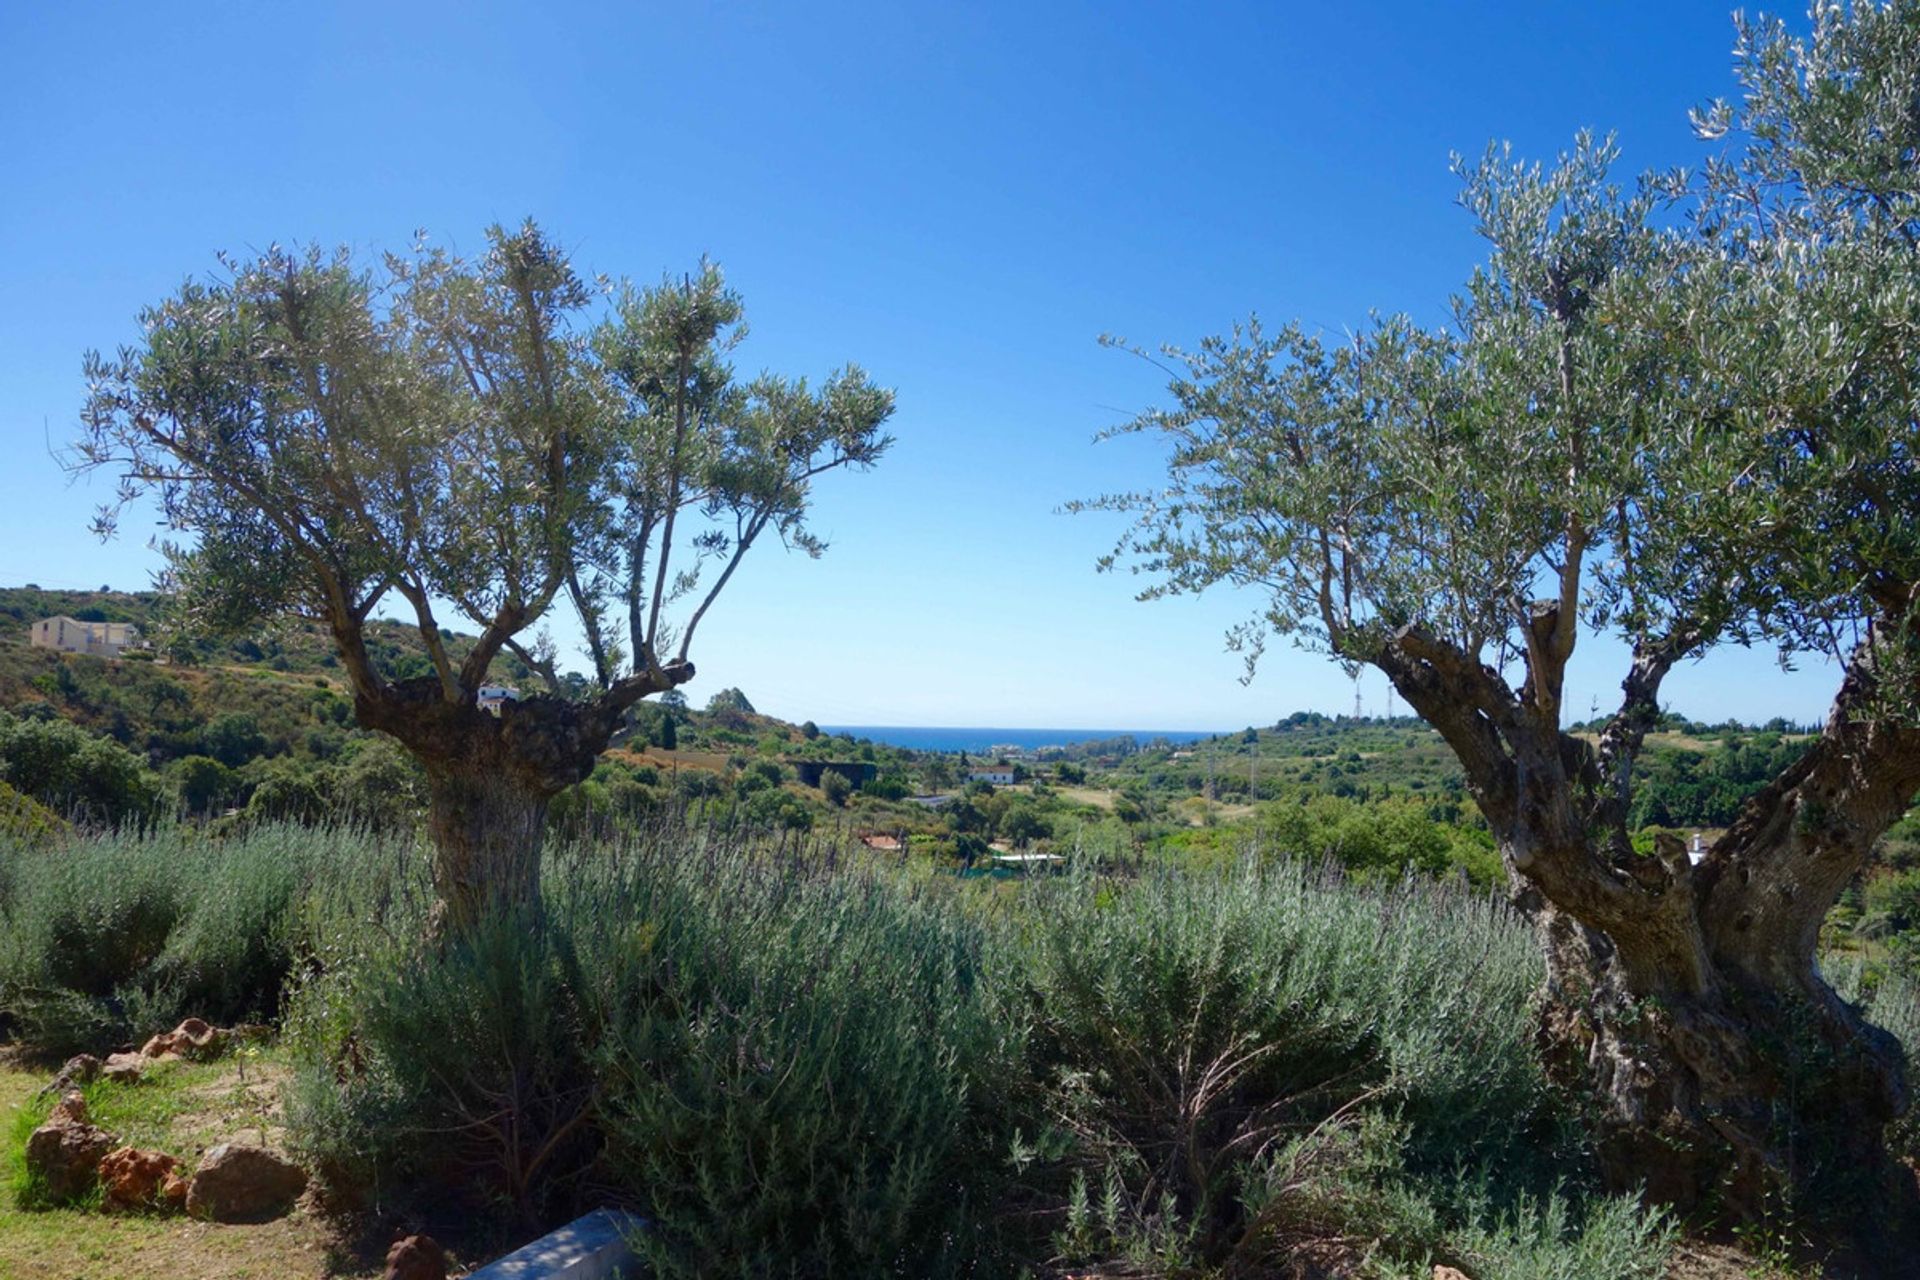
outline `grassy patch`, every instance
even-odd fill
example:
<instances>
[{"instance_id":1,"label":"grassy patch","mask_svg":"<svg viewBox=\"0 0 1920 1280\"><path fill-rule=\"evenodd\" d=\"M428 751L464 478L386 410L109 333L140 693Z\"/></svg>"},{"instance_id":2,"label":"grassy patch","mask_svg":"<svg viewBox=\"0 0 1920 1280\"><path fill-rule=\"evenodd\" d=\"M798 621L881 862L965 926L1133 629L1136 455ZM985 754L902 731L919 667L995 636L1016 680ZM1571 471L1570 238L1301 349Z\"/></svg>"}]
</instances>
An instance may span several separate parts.
<instances>
[{"instance_id":1,"label":"grassy patch","mask_svg":"<svg viewBox=\"0 0 1920 1280\"><path fill-rule=\"evenodd\" d=\"M229 1062L197 1063L165 1061L150 1065L139 1084L124 1084L98 1080L84 1087L91 1121L138 1148L165 1151L191 1163L200 1153L190 1135L179 1132L178 1120L204 1106L206 1090L223 1086L234 1078L234 1066Z\"/></svg>"},{"instance_id":2,"label":"grassy patch","mask_svg":"<svg viewBox=\"0 0 1920 1280\"><path fill-rule=\"evenodd\" d=\"M85 1208L23 1209L25 1139L51 1108L54 1099L37 1095L47 1076L0 1065L0 1237L0 1280L149 1280L154 1276L190 1276L209 1280L313 1280L378 1276L381 1269L340 1255L320 1223L300 1213L270 1223L227 1226L149 1215L105 1215ZM181 1064L163 1068L153 1085L95 1086L87 1090L95 1119L138 1144L183 1153L177 1127L199 1114L209 1096L223 1096L237 1081L237 1064L231 1061L205 1065ZM256 1078L272 1064L248 1064L249 1078Z\"/></svg>"}]
</instances>

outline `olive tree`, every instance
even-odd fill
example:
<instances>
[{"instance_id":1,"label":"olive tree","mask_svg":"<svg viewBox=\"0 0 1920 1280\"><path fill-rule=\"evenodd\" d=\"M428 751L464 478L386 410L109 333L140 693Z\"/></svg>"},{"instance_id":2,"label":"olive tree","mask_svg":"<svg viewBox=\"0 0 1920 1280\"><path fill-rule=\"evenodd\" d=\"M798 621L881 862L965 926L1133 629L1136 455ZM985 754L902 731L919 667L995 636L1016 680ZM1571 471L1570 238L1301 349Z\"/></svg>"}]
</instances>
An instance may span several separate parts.
<instances>
[{"instance_id":1,"label":"olive tree","mask_svg":"<svg viewBox=\"0 0 1920 1280\"><path fill-rule=\"evenodd\" d=\"M337 646L361 725L393 735L425 769L436 888L454 928L495 907L537 900L540 840L549 799L586 776L633 703L691 680L695 634L751 547L775 540L814 556L824 548L806 525L813 479L831 469L868 467L885 452L893 397L850 366L817 387L772 375L737 382L727 356L743 333L740 302L713 266L651 288L582 280L550 238L531 225L490 231L486 252L471 258L420 246L365 267L344 252L271 250L183 288L141 315L144 339L110 358L92 353L77 466L116 474L120 491L98 520L105 534L129 501L150 494L183 541L176 565L181 604L193 625L232 632L291 614L321 620ZM370 658L364 627L384 605L415 625L432 674L394 680ZM540 674L547 691L486 713L475 696L509 654ZM547 621L569 611L584 634L592 678L559 672ZM478 631L472 643L453 643L451 621Z\"/></svg>"},{"instance_id":2,"label":"olive tree","mask_svg":"<svg viewBox=\"0 0 1920 1280\"><path fill-rule=\"evenodd\" d=\"M1231 584L1257 592L1259 612L1228 638L1253 661L1274 633L1381 673L1450 746L1498 843L1518 904L1537 920L1548 963L1542 1039L1557 1070L1589 1087L1598 1156L1619 1184L1740 1219L1793 1196L1801 1203L1873 1202L1887 1186L1882 1129L1908 1105L1901 1046L1834 995L1815 954L1823 918L1920 787L1920 532L1916 532L1920 335L1920 2L1817 10L1809 39L1771 21L1739 25L1740 102L1703 108L1695 125L1718 152L1700 173L1654 176L1624 190L1608 178L1613 146L1586 136L1553 167L1518 164L1501 148L1457 169L1488 253L1439 329L1387 318L1340 342L1250 322L1193 350L1161 349L1172 401L1116 428L1170 440L1165 486L1076 504L1134 517L1105 566L1146 573L1148 598ZM1839 684L1829 717L1804 754L1760 790L1695 866L1672 838L1636 857L1627 827L1637 759L1675 665L1730 643L1834 658ZM1621 642L1621 698L1596 734L1570 731L1562 691L1575 646L1598 635Z\"/></svg>"}]
</instances>

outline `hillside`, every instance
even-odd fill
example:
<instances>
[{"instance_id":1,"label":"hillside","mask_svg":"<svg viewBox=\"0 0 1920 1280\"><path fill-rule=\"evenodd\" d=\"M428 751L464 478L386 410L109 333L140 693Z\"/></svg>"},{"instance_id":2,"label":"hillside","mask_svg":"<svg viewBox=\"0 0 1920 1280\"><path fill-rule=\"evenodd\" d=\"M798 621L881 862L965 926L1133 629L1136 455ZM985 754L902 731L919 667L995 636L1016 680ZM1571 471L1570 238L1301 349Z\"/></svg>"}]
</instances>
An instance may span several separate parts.
<instances>
[{"instance_id":1,"label":"hillside","mask_svg":"<svg viewBox=\"0 0 1920 1280\"><path fill-rule=\"evenodd\" d=\"M932 855L966 858L987 848L1094 839L1101 847L1213 856L1253 839L1286 838L1347 862L1378 862L1381 875L1406 866L1464 861L1478 878L1498 873L1453 757L1435 731L1412 717L1354 719L1299 711L1273 724L1189 743L1092 741L1023 757L1016 786L968 785L960 757L834 736L757 713L739 690L727 689L702 711L674 701L644 703L590 782L557 807L562 819L607 822L648 812L671 800L742 806L755 819L792 827L832 819L891 836L917 836ZM29 622L57 612L85 620L127 621L163 635L163 597L151 592L50 591L0 588L0 710L66 720L127 747L150 768L171 777L197 756L235 772L218 790L224 800L245 805L268 774L297 781L304 796L372 744L410 772L403 755L354 725L350 698L328 639L315 625L299 623L222 643L172 643L164 662L142 654L117 662L27 648ZM1633 812L1634 827L1714 831L1725 826L1742 801L1795 757L1807 739L1796 725L1704 725L1671 714L1648 740ZM377 663L396 676L426 674L428 662L412 627L380 621L369 630ZM839 761L871 768L852 795L800 781L805 761ZM1888 838L1903 861L1920 828L1911 819ZM534 682L518 663L503 663L503 676L525 686ZM1426 848L1424 858L1385 849L1383 841ZM939 805L913 802L915 794L945 797ZM449 636L457 655L472 637ZM1313 817L1306 829L1295 812L1304 805Z\"/></svg>"},{"instance_id":2,"label":"hillside","mask_svg":"<svg viewBox=\"0 0 1920 1280\"><path fill-rule=\"evenodd\" d=\"M298 674L337 673L339 661L322 624L309 621L289 621L253 635L220 641L171 637L166 634L166 596L155 592L45 590L31 585L18 588L0 588L0 645L26 642L28 629L37 619L62 614L83 621L131 622L179 664L210 666L245 665ZM431 668L416 629L409 624L376 619L367 625L368 650L377 667L392 676L429 675ZM451 653L458 659L470 648L475 637L442 629ZM503 659L500 667L518 677L526 674L517 662Z\"/></svg>"}]
</instances>

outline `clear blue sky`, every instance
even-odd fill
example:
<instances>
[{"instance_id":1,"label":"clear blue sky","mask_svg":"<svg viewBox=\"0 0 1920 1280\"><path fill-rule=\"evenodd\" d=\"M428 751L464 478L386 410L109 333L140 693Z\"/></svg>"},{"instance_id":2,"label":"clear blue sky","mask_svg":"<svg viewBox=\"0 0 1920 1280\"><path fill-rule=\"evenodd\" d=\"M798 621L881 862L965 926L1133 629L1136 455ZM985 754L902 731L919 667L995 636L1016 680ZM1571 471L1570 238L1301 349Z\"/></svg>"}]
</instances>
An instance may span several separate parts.
<instances>
[{"instance_id":1,"label":"clear blue sky","mask_svg":"<svg viewBox=\"0 0 1920 1280\"><path fill-rule=\"evenodd\" d=\"M1498 138L1547 158L1584 125L1620 132L1628 170L1696 161L1685 108L1730 88L1731 20L1718 4L1393 3L1369 4L445 4L0 5L0 514L0 584L142 587L156 560L138 533L103 548L83 528L105 482L71 487L49 452L73 433L83 349L129 341L136 311L230 250L297 241L403 248L416 227L443 243L476 246L487 223L532 215L571 246L581 267L648 280L712 254L744 295L753 332L741 364L815 375L853 359L898 390L897 447L877 471L821 486L817 525L833 542L824 561L757 553L702 631L694 698L737 684L765 711L824 722L1213 729L1268 722L1295 709L1350 709L1354 688L1324 659L1277 650L1246 688L1220 634L1255 602L1231 597L1136 605L1126 579L1092 572L1115 526L1054 513L1064 499L1153 482L1155 455L1137 444L1091 446L1093 434L1156 397L1152 370L1095 345L1098 334L1189 343L1253 311L1340 330L1379 308L1434 318L1479 255L1446 161ZM1829 671L1781 676L1769 654L1733 655L1675 674L1668 702L1698 718L1820 717L1833 688ZM1591 645L1568 682L1575 714L1617 692L1619 652ZM1368 682L1368 710L1385 710L1384 684Z\"/></svg>"}]
</instances>

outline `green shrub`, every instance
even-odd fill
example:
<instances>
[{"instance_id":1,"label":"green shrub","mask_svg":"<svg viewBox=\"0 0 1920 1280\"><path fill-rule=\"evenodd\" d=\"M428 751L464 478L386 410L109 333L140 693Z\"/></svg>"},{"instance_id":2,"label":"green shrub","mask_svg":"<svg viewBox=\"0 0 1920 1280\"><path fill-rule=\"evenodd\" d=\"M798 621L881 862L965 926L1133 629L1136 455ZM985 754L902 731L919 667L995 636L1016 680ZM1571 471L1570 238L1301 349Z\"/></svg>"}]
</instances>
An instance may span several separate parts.
<instances>
[{"instance_id":1,"label":"green shrub","mask_svg":"<svg viewBox=\"0 0 1920 1280\"><path fill-rule=\"evenodd\" d=\"M328 778L320 771L285 759L257 765L248 771L254 774L256 781L245 810L249 821L257 823L281 823L318 824L329 810Z\"/></svg>"},{"instance_id":2,"label":"green shrub","mask_svg":"<svg viewBox=\"0 0 1920 1280\"><path fill-rule=\"evenodd\" d=\"M1543 1080L1529 1050L1530 1000L1541 972L1529 932L1493 902L1411 882L1385 891L1357 891L1338 876L1293 863L1243 864L1229 875L1199 876L1160 871L1130 886L1081 876L1031 888L1029 977L1039 1081L1067 1144L1060 1161L1034 1161L1040 1193L1060 1196L1069 1210L1077 1187L1110 1203L1139 1239L1157 1240L1158 1265L1221 1265L1244 1240L1261 1154L1355 1106L1392 1107L1409 1122L1405 1158L1409 1165L1512 1160L1515 1147L1556 1133Z\"/></svg>"},{"instance_id":3,"label":"green shrub","mask_svg":"<svg viewBox=\"0 0 1920 1280\"><path fill-rule=\"evenodd\" d=\"M743 836L660 825L621 847L590 849L553 844L541 920L496 922L463 939L421 946L413 906L402 906L299 989L288 1023L301 1065L288 1116L314 1164L345 1179L390 1177L463 1190L468 1201L508 1206L527 1219L563 1218L581 1178L622 1189L657 1225L644 1242L658 1275L933 1273L983 1220L1008 1130L992 1121L1003 1090L1019 1079L1019 1021L999 1006L985 934L937 898L898 881L757 853Z\"/></svg>"},{"instance_id":4,"label":"green shrub","mask_svg":"<svg viewBox=\"0 0 1920 1280\"><path fill-rule=\"evenodd\" d=\"M189 815L203 815L226 806L239 787L239 778L235 771L216 759L201 755L191 755L176 761L170 770L176 788L181 809Z\"/></svg>"},{"instance_id":5,"label":"green shrub","mask_svg":"<svg viewBox=\"0 0 1920 1280\"><path fill-rule=\"evenodd\" d=\"M158 814L162 790L140 758L112 740L92 734L67 721L16 717L0 709L0 781L55 812L112 825L145 821ZM56 670L68 672L64 664Z\"/></svg>"},{"instance_id":6,"label":"green shrub","mask_svg":"<svg viewBox=\"0 0 1920 1280\"><path fill-rule=\"evenodd\" d=\"M57 814L33 798L18 791L4 781L0 781L0 838L11 837L22 840L49 839L64 832L68 826Z\"/></svg>"},{"instance_id":7,"label":"green shrub","mask_svg":"<svg viewBox=\"0 0 1920 1280\"><path fill-rule=\"evenodd\" d=\"M328 814L333 821L372 830L399 833L413 830L425 803L424 774L415 759L394 741L384 736L371 736L354 744L352 752L334 775Z\"/></svg>"},{"instance_id":8,"label":"green shrub","mask_svg":"<svg viewBox=\"0 0 1920 1280\"><path fill-rule=\"evenodd\" d=\"M591 972L620 975L599 1001L602 1008L629 1007L597 1056L606 1088L607 1160L662 1228L647 1250L659 1274L935 1274L984 1216L1005 1133L991 1119L1019 1068L1020 1022L995 999L1002 990L986 935L940 902L886 877L847 872L831 878L733 856L704 862L691 874L657 854L629 883L625 927L593 930Z\"/></svg>"},{"instance_id":9,"label":"green shrub","mask_svg":"<svg viewBox=\"0 0 1920 1280\"><path fill-rule=\"evenodd\" d=\"M1663 1220L1593 1193L1571 1123L1528 1051L1539 959L1529 932L1501 905L1453 884L1416 880L1356 888L1339 869L1245 859L1221 874L1070 875L997 886L849 858L788 829L758 835L721 799L722 825L691 828L669 810L620 842L549 842L542 913L434 939L426 861L411 838L257 824L220 839L186 827L30 841L0 838L0 1015L15 1034L58 1053L141 1037L185 1011L225 1020L283 1009L293 1064L287 1120L304 1155L335 1188L547 1223L611 1197L657 1223L643 1244L660 1276L977 1274L1069 1267L1138 1274L1284 1274L1302 1243L1336 1238L1365 1244L1375 1275L1425 1277L1433 1260L1507 1280L1655 1276L1669 1238ZM1882 1023L1920 1037L1920 1006L1897 975L1861 971L1852 988ZM1078 832L1081 864L1119 865L1131 842L1113 819Z\"/></svg>"},{"instance_id":10,"label":"green shrub","mask_svg":"<svg viewBox=\"0 0 1920 1280\"><path fill-rule=\"evenodd\" d=\"M533 918L500 917L438 947L395 947L355 977L351 997L353 1044L371 1060L352 1090L364 1131L348 1150L329 1149L320 1134L305 1140L335 1170L371 1156L426 1183L457 1189L530 1225L546 1217L568 1178L579 1174L591 1149L591 1114L599 1092L586 1062L589 1040L581 1007L582 980L566 931Z\"/></svg>"},{"instance_id":11,"label":"green shrub","mask_svg":"<svg viewBox=\"0 0 1920 1280\"><path fill-rule=\"evenodd\" d=\"M1336 795L1315 795L1261 806L1256 829L1261 846L1281 855L1309 861L1329 860L1338 863L1359 882L1391 883L1411 870L1435 876L1461 869L1476 883L1489 887L1505 881L1500 861L1487 835L1433 819L1425 805L1401 800L1360 801Z\"/></svg>"},{"instance_id":12,"label":"green shrub","mask_svg":"<svg viewBox=\"0 0 1920 1280\"><path fill-rule=\"evenodd\" d=\"M1666 1275L1675 1230L1665 1214L1645 1210L1630 1197L1601 1197L1579 1205L1556 1191L1541 1197L1524 1197L1507 1209L1495 1209L1487 1197L1476 1197L1463 1225L1447 1233L1447 1252L1479 1280L1657 1280Z\"/></svg>"},{"instance_id":13,"label":"green shrub","mask_svg":"<svg viewBox=\"0 0 1920 1280\"><path fill-rule=\"evenodd\" d=\"M0 838L0 1012L20 1038L46 1053L63 1055L145 1037L189 1013L217 1021L266 1017L278 1009L284 987L313 930L311 885L318 871L368 885L379 884L380 845L352 831L310 832L294 828L260 827L221 841L188 827L166 827L143 833L125 831L69 840L56 847Z\"/></svg>"}]
</instances>

